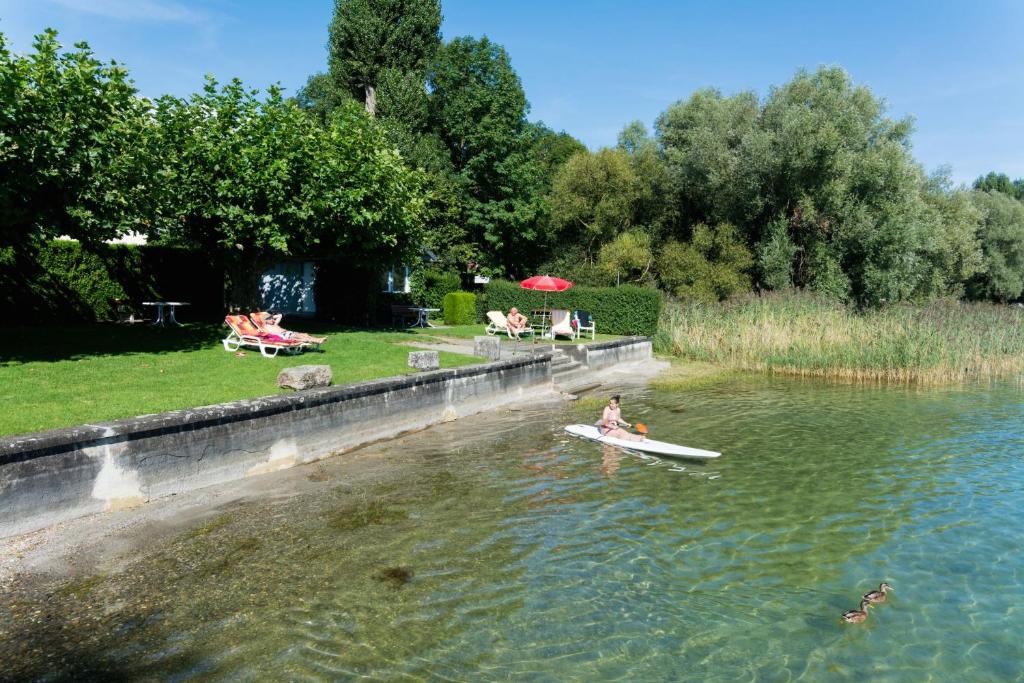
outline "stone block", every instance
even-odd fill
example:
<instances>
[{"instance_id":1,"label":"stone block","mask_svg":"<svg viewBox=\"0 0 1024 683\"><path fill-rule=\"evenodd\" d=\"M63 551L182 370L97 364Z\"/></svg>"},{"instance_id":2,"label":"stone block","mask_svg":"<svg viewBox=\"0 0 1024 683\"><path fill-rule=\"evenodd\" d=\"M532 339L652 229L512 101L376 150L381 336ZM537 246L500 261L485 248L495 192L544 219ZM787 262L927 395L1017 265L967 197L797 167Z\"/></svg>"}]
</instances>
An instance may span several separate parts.
<instances>
[{"instance_id":1,"label":"stone block","mask_svg":"<svg viewBox=\"0 0 1024 683\"><path fill-rule=\"evenodd\" d=\"M500 338L496 336L474 336L474 350L473 355L486 358L491 361L496 361L500 359Z\"/></svg>"},{"instance_id":2,"label":"stone block","mask_svg":"<svg viewBox=\"0 0 1024 683\"><path fill-rule=\"evenodd\" d=\"M297 391L307 390L313 388L330 386L332 379L332 371L329 365L302 365L283 369L279 374L277 380L278 387L293 389Z\"/></svg>"},{"instance_id":3,"label":"stone block","mask_svg":"<svg viewBox=\"0 0 1024 683\"><path fill-rule=\"evenodd\" d=\"M439 369L439 355L437 351L416 351L408 353L408 366L420 371L435 370Z\"/></svg>"}]
</instances>

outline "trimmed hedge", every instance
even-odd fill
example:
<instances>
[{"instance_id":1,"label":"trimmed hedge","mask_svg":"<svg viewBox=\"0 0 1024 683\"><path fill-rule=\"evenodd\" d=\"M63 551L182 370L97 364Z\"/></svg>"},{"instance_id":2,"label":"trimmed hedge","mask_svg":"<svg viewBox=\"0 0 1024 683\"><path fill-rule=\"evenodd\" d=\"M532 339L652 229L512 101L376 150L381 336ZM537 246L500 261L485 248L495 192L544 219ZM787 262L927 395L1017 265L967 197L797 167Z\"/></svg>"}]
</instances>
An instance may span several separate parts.
<instances>
[{"instance_id":1,"label":"trimmed hedge","mask_svg":"<svg viewBox=\"0 0 1024 683\"><path fill-rule=\"evenodd\" d=\"M106 244L86 249L76 241L56 240L44 243L33 249L0 248L0 297L6 310L14 312L20 322L35 323L112 320L118 318L113 299L123 300L136 312L152 316L153 310L143 311L141 302L153 300L189 301L190 306L183 311L185 319L198 320L221 316L223 308L223 271L195 252L177 248L115 244Z\"/></svg>"},{"instance_id":2,"label":"trimmed hedge","mask_svg":"<svg viewBox=\"0 0 1024 683\"><path fill-rule=\"evenodd\" d=\"M459 291L447 293L443 300L443 311L445 325L466 325L473 324L476 316L476 295L470 292Z\"/></svg>"},{"instance_id":3,"label":"trimmed hedge","mask_svg":"<svg viewBox=\"0 0 1024 683\"><path fill-rule=\"evenodd\" d=\"M585 310L593 314L597 331L604 334L653 336L657 330L662 303L662 294L658 290L630 285L624 285L619 287L596 287L574 286L565 292L547 294L547 308L552 309ZM544 293L522 289L517 282L492 280L485 288L484 300L478 308L478 316L482 319L483 313L489 310L499 310L506 312L515 305L529 317L530 310L542 308L544 304Z\"/></svg>"},{"instance_id":4,"label":"trimmed hedge","mask_svg":"<svg viewBox=\"0 0 1024 683\"><path fill-rule=\"evenodd\" d=\"M452 271L441 271L429 268L423 268L414 272L411 278L411 299L416 305L431 308L441 308L446 295L460 290L462 285L459 274Z\"/></svg>"}]
</instances>

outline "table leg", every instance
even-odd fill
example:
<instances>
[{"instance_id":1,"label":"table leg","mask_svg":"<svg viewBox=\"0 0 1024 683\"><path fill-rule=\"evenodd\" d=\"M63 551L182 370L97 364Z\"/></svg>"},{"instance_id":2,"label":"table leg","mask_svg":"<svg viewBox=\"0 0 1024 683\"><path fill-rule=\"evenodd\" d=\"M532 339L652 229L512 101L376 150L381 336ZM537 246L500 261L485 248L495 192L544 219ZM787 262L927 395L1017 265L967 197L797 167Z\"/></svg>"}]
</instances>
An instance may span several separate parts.
<instances>
[{"instance_id":1,"label":"table leg","mask_svg":"<svg viewBox=\"0 0 1024 683\"><path fill-rule=\"evenodd\" d=\"M151 324L162 326L165 324L164 313L164 306L161 304L157 304L157 319Z\"/></svg>"},{"instance_id":2,"label":"table leg","mask_svg":"<svg viewBox=\"0 0 1024 683\"><path fill-rule=\"evenodd\" d=\"M181 326L181 324L176 320L175 313L175 308L177 307L173 306L169 306L169 322L174 325Z\"/></svg>"}]
</instances>

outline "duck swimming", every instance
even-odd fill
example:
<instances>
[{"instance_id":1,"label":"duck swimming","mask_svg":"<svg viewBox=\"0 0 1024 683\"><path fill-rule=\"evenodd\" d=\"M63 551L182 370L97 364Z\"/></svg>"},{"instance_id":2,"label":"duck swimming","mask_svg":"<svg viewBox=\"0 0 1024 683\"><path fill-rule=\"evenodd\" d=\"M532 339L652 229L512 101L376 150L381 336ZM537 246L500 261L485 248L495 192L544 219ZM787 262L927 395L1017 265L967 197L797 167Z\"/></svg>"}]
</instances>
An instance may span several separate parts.
<instances>
[{"instance_id":1,"label":"duck swimming","mask_svg":"<svg viewBox=\"0 0 1024 683\"><path fill-rule=\"evenodd\" d=\"M871 591L863 595L863 599L871 603L878 603L885 602L887 597L886 593L889 590L894 590L892 586L884 582L880 584L880 585L878 590Z\"/></svg>"},{"instance_id":2,"label":"duck swimming","mask_svg":"<svg viewBox=\"0 0 1024 683\"><path fill-rule=\"evenodd\" d=\"M868 617L868 609L870 602L865 599L861 601L859 610L849 610L843 613L842 618L846 623L863 623Z\"/></svg>"}]
</instances>

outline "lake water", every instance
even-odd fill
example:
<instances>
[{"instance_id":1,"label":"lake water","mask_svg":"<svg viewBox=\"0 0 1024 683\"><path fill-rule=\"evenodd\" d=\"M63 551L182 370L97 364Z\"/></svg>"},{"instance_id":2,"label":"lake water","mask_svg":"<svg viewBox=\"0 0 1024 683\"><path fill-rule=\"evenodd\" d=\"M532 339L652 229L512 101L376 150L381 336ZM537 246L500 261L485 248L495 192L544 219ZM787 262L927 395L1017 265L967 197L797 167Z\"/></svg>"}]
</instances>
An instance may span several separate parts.
<instances>
[{"instance_id":1,"label":"lake water","mask_svg":"<svg viewBox=\"0 0 1024 683\"><path fill-rule=\"evenodd\" d=\"M163 680L411 680L1024 681L1024 395L1019 385L934 389L889 388L749 377L687 391L624 391L624 416L650 425L653 437L724 452L722 459L706 464L639 457L564 436L562 424L596 417L599 408L570 405L482 415L281 475L281 494L228 506L114 571L0 597L0 678L149 678ZM863 625L841 624L839 616L884 579L896 588Z\"/></svg>"}]
</instances>

